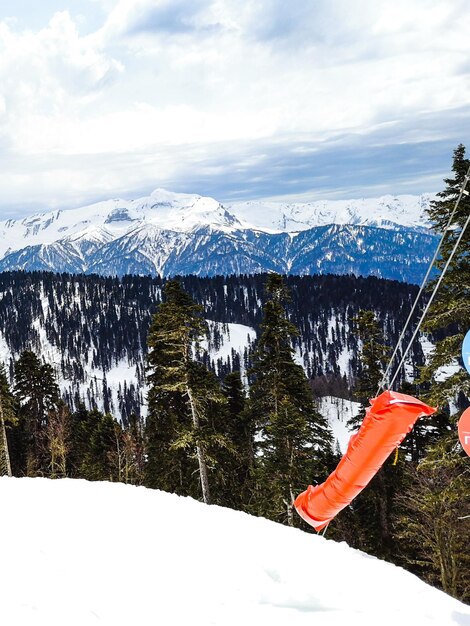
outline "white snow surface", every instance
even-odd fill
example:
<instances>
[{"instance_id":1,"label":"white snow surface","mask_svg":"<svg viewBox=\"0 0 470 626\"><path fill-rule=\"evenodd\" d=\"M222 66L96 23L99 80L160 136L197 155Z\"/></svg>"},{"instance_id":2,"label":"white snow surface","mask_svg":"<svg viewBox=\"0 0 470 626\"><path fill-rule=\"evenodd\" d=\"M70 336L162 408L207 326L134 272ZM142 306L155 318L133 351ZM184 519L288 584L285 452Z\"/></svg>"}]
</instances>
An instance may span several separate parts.
<instances>
[{"instance_id":1,"label":"white snow surface","mask_svg":"<svg viewBox=\"0 0 470 626\"><path fill-rule=\"evenodd\" d=\"M406 571L338 543L242 513L166 493L121 484L93 483L81 480L16 479L2 478L0 482L2 554L0 580L2 624L13 626L90 626L99 625L231 626L267 624L271 626L394 626L398 624L418 626L469 626L470 608L428 585Z\"/></svg>"},{"instance_id":2,"label":"white snow surface","mask_svg":"<svg viewBox=\"0 0 470 626\"><path fill-rule=\"evenodd\" d=\"M286 232L293 232L305 230L317 226L333 224L349 224L374 226L382 228L392 228L397 226L420 227L429 228L429 223L424 213L425 209L434 196L430 194L425 194L418 196L410 195L386 196L348 200L329 200L301 203L291 203L252 201L231 203L225 205L229 212L236 216L239 220L261 230L270 230Z\"/></svg>"},{"instance_id":3,"label":"white snow surface","mask_svg":"<svg viewBox=\"0 0 470 626\"><path fill-rule=\"evenodd\" d=\"M0 258L11 252L30 246L45 245L60 241L72 247L78 255L84 255L81 244L97 248L114 240L131 235L137 240L150 233L153 238L159 230L186 233L205 227L228 233L245 229L256 229L268 232L288 232L293 233L326 224L358 224L392 228L397 225L415 227L428 225L423 212L432 197L428 195L415 196L407 195L350 200L320 201L305 203L267 202L239 202L223 205L215 199L194 194L175 193L162 189L156 189L149 196L133 200L112 199L75 209L41 213L19 220L10 219L0 223Z\"/></svg>"},{"instance_id":4,"label":"white snow surface","mask_svg":"<svg viewBox=\"0 0 470 626\"><path fill-rule=\"evenodd\" d=\"M437 382L443 382L451 376L455 374L462 369L456 358L450 364L444 365L437 369L434 375L434 380ZM435 345L425 336L420 338L421 345L427 362L435 350Z\"/></svg>"},{"instance_id":5,"label":"white snow surface","mask_svg":"<svg viewBox=\"0 0 470 626\"><path fill-rule=\"evenodd\" d=\"M327 396L317 399L317 408L320 414L326 418L333 434L334 440L334 445L338 443L342 455L346 452L349 441L352 435L357 430L348 428L347 423L349 419L358 415L361 407L360 403L340 398Z\"/></svg>"},{"instance_id":6,"label":"white snow surface","mask_svg":"<svg viewBox=\"0 0 470 626\"><path fill-rule=\"evenodd\" d=\"M81 240L94 242L98 246L135 231L137 238L144 227L144 232L150 229L153 233L157 229L181 232L190 232L198 227L209 226L230 232L236 227L240 228L241 224L215 199L197 195L173 193L162 189L156 189L150 196L133 200L113 199L74 209L41 213L19 220L10 219L0 223L0 256L27 246L50 244L57 241L67 241L77 246Z\"/></svg>"},{"instance_id":7,"label":"white snow surface","mask_svg":"<svg viewBox=\"0 0 470 626\"><path fill-rule=\"evenodd\" d=\"M206 320L209 328L209 341L205 340L201 342L201 347L209 352L210 357L216 366L219 359L224 363L233 358L233 353L240 355L241 374L245 374L243 359L244 350L249 347L251 343L255 341L257 336L256 330L248 326L236 323L225 323L210 320ZM217 331L220 337L220 345L214 346L214 333Z\"/></svg>"}]
</instances>

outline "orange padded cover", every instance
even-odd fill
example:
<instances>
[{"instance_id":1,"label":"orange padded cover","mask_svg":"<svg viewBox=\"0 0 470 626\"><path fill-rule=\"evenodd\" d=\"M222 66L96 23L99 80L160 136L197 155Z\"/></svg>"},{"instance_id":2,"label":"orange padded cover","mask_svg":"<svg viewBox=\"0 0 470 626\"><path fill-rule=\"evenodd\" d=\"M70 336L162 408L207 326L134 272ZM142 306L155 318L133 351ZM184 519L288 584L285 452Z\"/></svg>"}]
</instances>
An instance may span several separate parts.
<instances>
[{"instance_id":1,"label":"orange padded cover","mask_svg":"<svg viewBox=\"0 0 470 626\"><path fill-rule=\"evenodd\" d=\"M419 417L431 415L435 410L414 397L390 391L385 391L371 402L359 431L351 437L347 450L334 472L328 477L324 483L315 487L311 486L296 498L294 505L300 516L319 532L366 487L388 457L410 431Z\"/></svg>"}]
</instances>

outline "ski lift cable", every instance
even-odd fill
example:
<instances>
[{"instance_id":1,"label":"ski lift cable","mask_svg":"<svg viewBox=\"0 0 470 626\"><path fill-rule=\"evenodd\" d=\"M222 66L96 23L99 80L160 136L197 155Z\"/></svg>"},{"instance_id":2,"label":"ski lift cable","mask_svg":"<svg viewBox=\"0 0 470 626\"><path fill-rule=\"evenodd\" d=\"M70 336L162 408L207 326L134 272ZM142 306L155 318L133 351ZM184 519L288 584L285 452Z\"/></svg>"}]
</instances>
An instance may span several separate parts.
<instances>
[{"instance_id":1,"label":"ski lift cable","mask_svg":"<svg viewBox=\"0 0 470 626\"><path fill-rule=\"evenodd\" d=\"M444 229L432 259L428 267L427 271L413 305L398 340L385 372L378 387L376 395L378 395L381 389L384 389L386 384L390 389L396 377L396 374L391 382L388 382L391 369L398 351L402 344L404 337L421 297L429 278L430 274L437 259L446 235L452 223L454 217L463 195L469 195L465 188L467 183L470 178L470 166L469 166L460 192L448 221ZM418 325L418 330L424 318L424 314ZM406 349L406 354L409 352L410 344ZM417 332L416 332L410 343L413 342ZM398 372L402 364L401 362L397 369ZM443 275L447 267L443 271Z\"/></svg>"},{"instance_id":2,"label":"ski lift cable","mask_svg":"<svg viewBox=\"0 0 470 626\"><path fill-rule=\"evenodd\" d=\"M432 303L441 283L454 256L459 246L465 232L470 222L470 212L447 261L430 297L411 339L408 344L400 362L391 381L389 386L392 387L396 379L400 369L404 364L409 351L418 333L422 323Z\"/></svg>"}]
</instances>

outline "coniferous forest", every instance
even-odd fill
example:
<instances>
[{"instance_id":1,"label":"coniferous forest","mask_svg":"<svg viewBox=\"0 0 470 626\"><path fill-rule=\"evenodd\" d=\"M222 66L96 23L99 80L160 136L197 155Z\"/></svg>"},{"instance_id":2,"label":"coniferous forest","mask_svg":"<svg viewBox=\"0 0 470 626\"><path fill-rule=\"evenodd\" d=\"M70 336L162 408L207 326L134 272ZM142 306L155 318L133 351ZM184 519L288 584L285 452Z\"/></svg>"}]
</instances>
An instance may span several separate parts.
<instances>
[{"instance_id":1,"label":"coniferous forest","mask_svg":"<svg viewBox=\"0 0 470 626\"><path fill-rule=\"evenodd\" d=\"M309 484L323 481L340 459L327 419L317 410L316 395L332 395L354 398L363 408L349 426L357 428L370 398L375 396L389 357L408 316L418 288L398 282L348 276L283 277L278 274L205 278L187 276L165 281L158 278L127 276L121 279L61 274L15 272L0 274L0 319L4 365L0 371L0 473L18 476L66 477L118 481L170 491L309 530L293 510L293 498ZM422 336L414 343L404 370L397 379L396 389L422 398L438 408L434 416L414 429L394 457L389 459L369 485L330 525L328 536L404 566L458 598L469 601L470 565L465 543L469 535L470 497L468 461L457 444L456 418L469 403L470 382L462 368L446 378L438 375L439 368L458 363L460 346L470 318L469 237L467 233L462 252L449 267L443 287L431 305ZM454 153L453 175L429 211L436 230L453 221L438 264L442 268L470 211L470 201L465 197L458 212L451 211L470 165L462 145ZM225 359L213 357L230 323L252 328L253 336L241 353L234 350ZM115 364L124 362L133 375L119 387L117 400L112 397L107 380ZM427 340L436 346L427 360L422 349ZM409 329L404 344L412 338Z\"/></svg>"},{"instance_id":2,"label":"coniferous forest","mask_svg":"<svg viewBox=\"0 0 470 626\"><path fill-rule=\"evenodd\" d=\"M24 350L31 350L51 365L61 382L64 398L73 409L83 402L87 405L102 408L109 407L115 415L125 421L132 412L139 414L144 403L145 359L150 323L162 300L165 281L159 278L132 276L117 278L35 272L8 272L0 274L0 323L3 339L0 349L10 382L14 379L14 363ZM417 292L417 286L374 278L326 275L308 277L289 276L285 279L290 298L285 312L299 332L291 339L308 376L320 386L325 377L345 386L340 379L346 377L348 386L352 388L362 369L358 354L359 341L352 321L361 309L374 311L386 341L391 345L397 340ZM221 378L248 365L250 345L243 352L231 354L220 360L214 357L222 341L228 341L227 330L230 323L245 325L254 342L262 324L267 275L204 278L188 276L177 278L182 287L195 302L203 307L203 316L209 323L210 336L208 350L200 355L201 360ZM119 399L112 398L106 379L112 369L123 361L127 369ZM424 359L421 343L415 342L410 358L413 365L423 365Z\"/></svg>"}]
</instances>

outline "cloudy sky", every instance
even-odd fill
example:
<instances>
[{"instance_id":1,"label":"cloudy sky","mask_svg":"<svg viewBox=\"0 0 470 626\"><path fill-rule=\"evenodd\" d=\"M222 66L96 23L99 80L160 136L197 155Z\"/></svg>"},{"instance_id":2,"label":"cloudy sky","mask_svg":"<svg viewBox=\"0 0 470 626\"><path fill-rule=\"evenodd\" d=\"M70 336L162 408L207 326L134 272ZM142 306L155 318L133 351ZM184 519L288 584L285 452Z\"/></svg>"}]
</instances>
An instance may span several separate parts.
<instances>
[{"instance_id":1,"label":"cloudy sky","mask_svg":"<svg viewBox=\"0 0 470 626\"><path fill-rule=\"evenodd\" d=\"M105 198L142 196L158 187L213 196L222 201L255 198L315 199L356 197L440 190L457 143L467 143L470 127L470 13L464 0L171 0L4 0L0 1L0 218L37 209L71 207Z\"/></svg>"}]
</instances>

